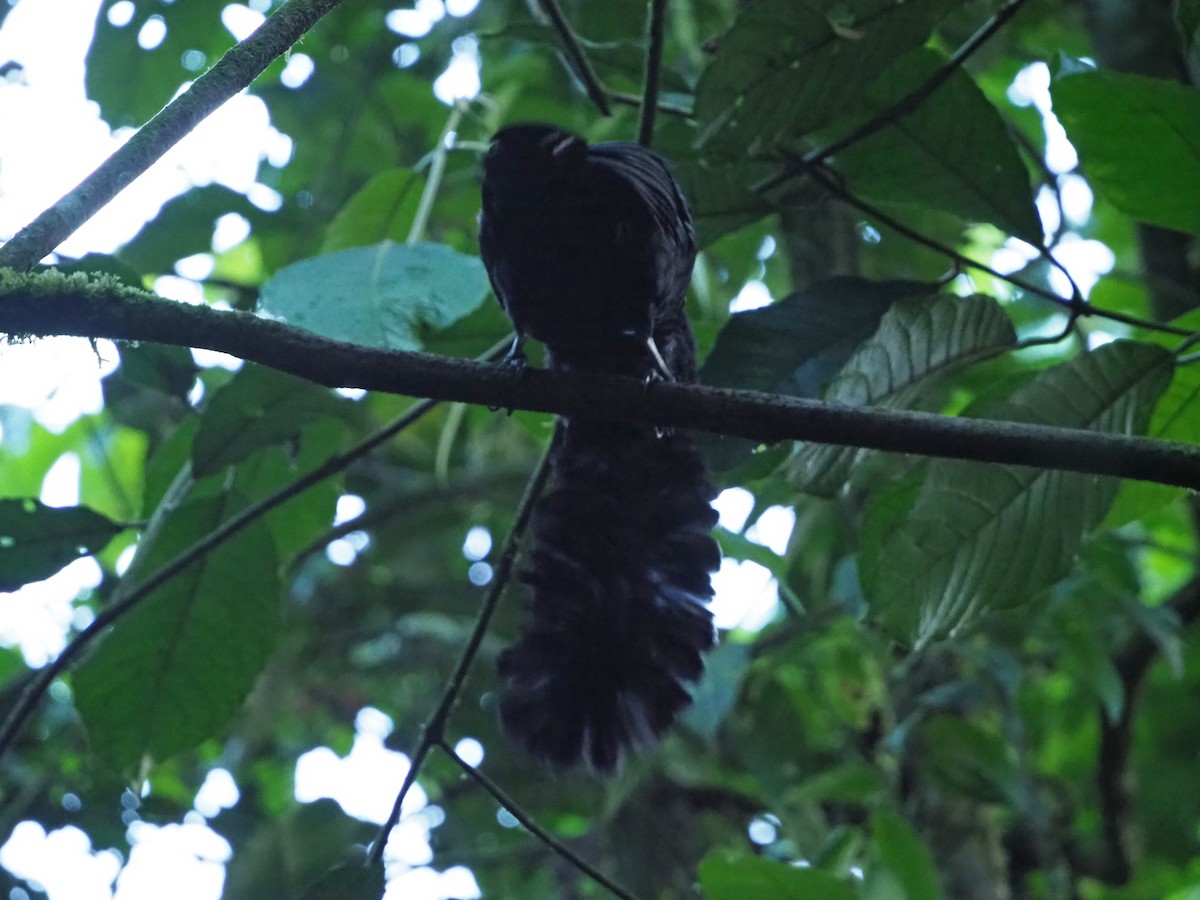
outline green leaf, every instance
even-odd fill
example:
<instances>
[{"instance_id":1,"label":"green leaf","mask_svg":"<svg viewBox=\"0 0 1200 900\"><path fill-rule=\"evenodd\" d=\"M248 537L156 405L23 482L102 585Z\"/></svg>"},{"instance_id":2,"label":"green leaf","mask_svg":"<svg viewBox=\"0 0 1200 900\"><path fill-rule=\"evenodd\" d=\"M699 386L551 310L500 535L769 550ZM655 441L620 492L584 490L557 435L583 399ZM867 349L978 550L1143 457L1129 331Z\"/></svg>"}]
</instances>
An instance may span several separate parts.
<instances>
[{"instance_id":1,"label":"green leaf","mask_svg":"<svg viewBox=\"0 0 1200 900\"><path fill-rule=\"evenodd\" d=\"M740 161L724 164L712 164L697 160L684 160L672 163L672 169L688 200L694 223L698 247L703 249L720 237L759 219L771 212L773 208L762 195L751 190L751 186L774 171L772 166L754 161Z\"/></svg>"},{"instance_id":2,"label":"green leaf","mask_svg":"<svg viewBox=\"0 0 1200 900\"><path fill-rule=\"evenodd\" d=\"M119 349L121 362L116 374L132 385L170 395L185 401L194 384L198 368L188 348L159 344L122 344Z\"/></svg>"},{"instance_id":3,"label":"green leaf","mask_svg":"<svg viewBox=\"0 0 1200 900\"><path fill-rule=\"evenodd\" d=\"M908 900L939 900L942 894L935 864L928 849L910 825L892 811L882 811L872 817L871 828L877 850L884 865L896 876Z\"/></svg>"},{"instance_id":4,"label":"green leaf","mask_svg":"<svg viewBox=\"0 0 1200 900\"><path fill-rule=\"evenodd\" d=\"M699 868L700 885L706 900L820 900L854 900L856 893L850 884L829 873L817 869L796 867L764 858L751 856L734 856L724 853L713 853L705 857Z\"/></svg>"},{"instance_id":5,"label":"green leaf","mask_svg":"<svg viewBox=\"0 0 1200 900\"><path fill-rule=\"evenodd\" d=\"M999 114L963 70L958 70L915 110L837 154L834 163L856 195L882 203L918 205L954 214L969 222L988 222L1037 246L1044 234L1032 200L1027 171ZM866 90L859 111L849 119L855 124L889 108L947 64L944 56L922 48L899 59Z\"/></svg>"},{"instance_id":6,"label":"green leaf","mask_svg":"<svg viewBox=\"0 0 1200 900\"><path fill-rule=\"evenodd\" d=\"M1171 81L1108 71L1087 71L1058 76L1051 85L1054 110L1079 154L1084 173L1093 187L1117 208L1140 221L1200 235L1200 153L1200 90Z\"/></svg>"},{"instance_id":7,"label":"green leaf","mask_svg":"<svg viewBox=\"0 0 1200 900\"><path fill-rule=\"evenodd\" d=\"M1156 406L1146 433L1150 437L1200 444L1200 365L1192 363L1175 369L1171 382ZM1117 528L1142 517L1148 513L1185 494L1184 489L1141 481L1125 480L1121 485L1118 495L1104 522L1105 528ZM1170 323L1186 329L1200 330L1200 309L1179 317ZM1165 347L1178 340L1174 335L1162 335L1159 339Z\"/></svg>"},{"instance_id":8,"label":"green leaf","mask_svg":"<svg viewBox=\"0 0 1200 900\"><path fill-rule=\"evenodd\" d=\"M262 288L260 310L327 337L367 346L406 350L421 350L424 336L431 330L443 328L476 309L488 294L488 280L481 261L439 244L400 245L387 241L376 245L345 250L301 261L280 270Z\"/></svg>"},{"instance_id":9,"label":"green leaf","mask_svg":"<svg viewBox=\"0 0 1200 900\"><path fill-rule=\"evenodd\" d=\"M225 187L214 184L192 189L164 204L155 217L146 224L138 234L118 251L118 258L142 274L173 273L174 263L187 256L212 252L212 239L216 221L226 214L236 213L248 218L256 214L256 210L244 196Z\"/></svg>"},{"instance_id":10,"label":"green leaf","mask_svg":"<svg viewBox=\"0 0 1200 900\"><path fill-rule=\"evenodd\" d=\"M348 430L344 422L336 419L324 418L304 426L286 446L275 445L262 448L237 464L233 482L249 501L257 501L284 488L317 468L342 449L346 441ZM263 517L275 540L279 561L288 563L299 550L309 545L316 536L327 530L334 517L337 498L341 492L342 477L338 476L324 479Z\"/></svg>"},{"instance_id":11,"label":"green leaf","mask_svg":"<svg viewBox=\"0 0 1200 900\"><path fill-rule=\"evenodd\" d=\"M254 365L247 365L214 395L206 407L192 446L193 473L198 477L211 474L246 457L259 448L288 441L295 437L303 425L340 412L346 404L327 389L287 374Z\"/></svg>"},{"instance_id":12,"label":"green leaf","mask_svg":"<svg viewBox=\"0 0 1200 900\"><path fill-rule=\"evenodd\" d=\"M682 723L710 743L736 703L741 691L742 681L751 659L750 646L744 642L724 641L706 657L704 675L693 691L693 701L681 718Z\"/></svg>"},{"instance_id":13,"label":"green leaf","mask_svg":"<svg viewBox=\"0 0 1200 900\"><path fill-rule=\"evenodd\" d=\"M74 560L100 551L125 527L85 507L52 508L32 498L0 500L0 592L15 590L22 585L49 577Z\"/></svg>"},{"instance_id":14,"label":"green leaf","mask_svg":"<svg viewBox=\"0 0 1200 900\"><path fill-rule=\"evenodd\" d=\"M239 842L238 852L228 864L222 900L259 900L277 897L310 897L314 900L353 900L365 896L378 900L382 895L382 875L377 867L366 867L349 860L346 848L370 841L376 827L350 818L334 800L323 799L296 807L292 798L291 777L288 773L287 792L290 808L285 813L266 820ZM371 895L362 892L378 878L381 886ZM365 881L360 881L348 872L353 867L363 873Z\"/></svg>"},{"instance_id":15,"label":"green leaf","mask_svg":"<svg viewBox=\"0 0 1200 900\"><path fill-rule=\"evenodd\" d=\"M1067 573L1082 539L1100 522L1116 494L1116 479L1010 465L990 465L954 460L934 460L929 464L916 501L907 517L895 519L878 549L879 560L863 583L873 606L897 636L921 646L937 636L952 633L988 608L1017 606ZM1121 433L1141 433L1170 377L1171 356L1156 346L1116 341L1042 373L1018 390L996 413L995 418Z\"/></svg>"},{"instance_id":16,"label":"green leaf","mask_svg":"<svg viewBox=\"0 0 1200 900\"><path fill-rule=\"evenodd\" d=\"M309 886L301 896L301 900L372 900L379 900L386 888L384 868L380 863L367 868L359 863L337 867Z\"/></svg>"},{"instance_id":17,"label":"green leaf","mask_svg":"<svg viewBox=\"0 0 1200 900\"><path fill-rule=\"evenodd\" d=\"M844 364L858 345L875 331L885 311L899 299L929 294L930 285L908 281L874 281L853 277L835 277L761 308L731 315L704 362L700 380L707 385L786 393L794 396L817 397L824 383Z\"/></svg>"},{"instance_id":18,"label":"green leaf","mask_svg":"<svg viewBox=\"0 0 1200 900\"><path fill-rule=\"evenodd\" d=\"M968 298L941 295L900 301L885 313L875 334L854 353L827 387L823 396L826 401L844 405L869 405L889 409L923 408L921 401L938 381L951 373L1013 345L1017 337L1009 318L995 300L981 296ZM830 496L844 484L854 464L865 455L861 449L811 443L799 443L787 466L787 475L799 489L821 496Z\"/></svg>"},{"instance_id":19,"label":"green leaf","mask_svg":"<svg viewBox=\"0 0 1200 900\"><path fill-rule=\"evenodd\" d=\"M807 802L838 802L867 804L878 796L883 785L880 773L863 761L850 761L806 778L796 786L795 798Z\"/></svg>"},{"instance_id":20,"label":"green leaf","mask_svg":"<svg viewBox=\"0 0 1200 900\"><path fill-rule=\"evenodd\" d=\"M610 81L626 83L630 88L641 85L644 74L646 49L644 40L596 42L576 35L577 39L602 82L611 87ZM479 35L482 41L516 40L553 52L573 74L562 53L562 42L558 33L549 25L530 20L508 22L502 29ZM661 90L680 93L690 93L691 87L681 76L669 67L663 67Z\"/></svg>"},{"instance_id":21,"label":"green leaf","mask_svg":"<svg viewBox=\"0 0 1200 900\"><path fill-rule=\"evenodd\" d=\"M321 250L324 254L348 248L359 247L390 240L399 243L407 238L420 202L424 180L416 172L402 168L394 168L378 173L347 201L329 224Z\"/></svg>"},{"instance_id":22,"label":"green leaf","mask_svg":"<svg viewBox=\"0 0 1200 900\"><path fill-rule=\"evenodd\" d=\"M712 154L743 157L783 138L802 136L832 120L850 106L861 91L902 54L923 44L937 20L959 4L950 0L911 0L902 4L889 0L819 0L802 3L792 0L764 0L745 9L722 40L716 57L704 72L697 87L695 112L699 125L698 143Z\"/></svg>"},{"instance_id":23,"label":"green leaf","mask_svg":"<svg viewBox=\"0 0 1200 900\"><path fill-rule=\"evenodd\" d=\"M78 667L73 679L76 703L88 731L91 745L120 769L133 769L146 759L159 762L220 732L243 702L276 643L279 626L281 586L272 538L264 523L256 522L181 572L121 618L95 652ZM241 503L230 495L189 502L168 517L155 540L138 551L146 556L137 563L137 571L150 574L211 532Z\"/></svg>"},{"instance_id":24,"label":"green leaf","mask_svg":"<svg viewBox=\"0 0 1200 900\"><path fill-rule=\"evenodd\" d=\"M898 299L928 293L929 285L904 281L876 282L854 277L836 277L793 294L769 306L732 315L719 334L700 371L700 381L713 387L732 387L810 397L818 396L823 385L851 355L855 347L875 330L884 312ZM710 465L717 470L727 470L745 461L754 448L751 442L738 439L702 437L700 443Z\"/></svg>"},{"instance_id":25,"label":"green leaf","mask_svg":"<svg viewBox=\"0 0 1200 900\"><path fill-rule=\"evenodd\" d=\"M939 715L922 724L920 730L920 751L917 755L920 765L930 777L946 788L986 803L1006 803L1014 798L1019 785L1019 778L1011 749L998 735L957 716Z\"/></svg>"},{"instance_id":26,"label":"green leaf","mask_svg":"<svg viewBox=\"0 0 1200 900\"><path fill-rule=\"evenodd\" d=\"M115 127L141 125L160 110L185 82L194 80L234 44L233 38L220 22L221 5L205 3L140 3L135 5L131 22L119 27L108 22L109 9L120 4L120 0L104 0L98 12L93 39L87 55L86 84L88 98L100 104L105 121ZM139 32L151 17L163 19L166 26L164 39L155 47L146 51L139 44Z\"/></svg>"}]
</instances>

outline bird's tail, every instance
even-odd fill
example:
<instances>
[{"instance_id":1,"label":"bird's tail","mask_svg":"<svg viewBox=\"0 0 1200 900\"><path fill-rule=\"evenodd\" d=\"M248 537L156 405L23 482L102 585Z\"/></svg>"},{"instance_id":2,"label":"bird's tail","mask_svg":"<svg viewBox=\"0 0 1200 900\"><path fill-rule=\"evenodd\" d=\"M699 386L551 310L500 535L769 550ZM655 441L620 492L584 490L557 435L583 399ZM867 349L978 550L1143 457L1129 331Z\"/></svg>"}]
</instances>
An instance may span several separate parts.
<instances>
[{"instance_id":1,"label":"bird's tail","mask_svg":"<svg viewBox=\"0 0 1200 900\"><path fill-rule=\"evenodd\" d=\"M533 755L560 769L582 762L595 771L609 772L619 765L627 749L655 742L691 700L689 688L703 672L703 655L715 641L712 616L706 605L713 593L709 576L720 564L720 552L710 533L718 517L709 504L714 492L707 479L704 463L687 435L619 424L574 420L569 423L555 463L555 481L533 514L531 563L521 577L532 587L523 634L516 644L501 655L498 668L506 684L499 708L504 729Z\"/></svg>"}]
</instances>

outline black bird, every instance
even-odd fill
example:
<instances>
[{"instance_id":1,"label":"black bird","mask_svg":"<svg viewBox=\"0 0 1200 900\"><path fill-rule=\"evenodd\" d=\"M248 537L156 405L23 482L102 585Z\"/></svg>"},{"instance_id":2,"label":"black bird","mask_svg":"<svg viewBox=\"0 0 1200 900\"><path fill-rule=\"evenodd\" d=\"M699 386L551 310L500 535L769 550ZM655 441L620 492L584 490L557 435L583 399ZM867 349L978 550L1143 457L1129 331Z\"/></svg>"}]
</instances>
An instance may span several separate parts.
<instances>
[{"instance_id":1,"label":"black bird","mask_svg":"<svg viewBox=\"0 0 1200 900\"><path fill-rule=\"evenodd\" d=\"M504 686L499 709L504 729L534 756L560 769L583 763L602 774L617 768L628 749L654 743L691 699L689 688L703 673L703 654L714 645L710 577L721 557L710 532L716 521L704 463L686 434L623 423L571 417L554 461L554 483L535 509L529 565L521 577L532 588L522 635L498 660ZM511 357L522 362L521 342L530 335L546 345L550 366L640 378L695 381L695 341L685 313L685 295L697 249L688 206L664 159L646 148L625 141L590 145L576 135L545 125L527 124L508 127L497 133L484 160L480 245L495 293L518 333Z\"/></svg>"}]
</instances>

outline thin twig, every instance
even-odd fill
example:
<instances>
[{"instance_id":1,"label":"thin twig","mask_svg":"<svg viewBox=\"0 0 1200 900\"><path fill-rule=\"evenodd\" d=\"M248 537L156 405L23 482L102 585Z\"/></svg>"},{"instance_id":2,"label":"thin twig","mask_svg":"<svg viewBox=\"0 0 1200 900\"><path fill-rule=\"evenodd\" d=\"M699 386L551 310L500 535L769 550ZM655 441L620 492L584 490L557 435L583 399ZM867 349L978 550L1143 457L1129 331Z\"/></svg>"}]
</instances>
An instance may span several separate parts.
<instances>
[{"instance_id":1,"label":"thin twig","mask_svg":"<svg viewBox=\"0 0 1200 900\"><path fill-rule=\"evenodd\" d=\"M933 74L917 87L846 135L824 147L810 152L804 158L807 164L820 164L830 157L916 110L927 99L952 77L974 53L1015 15L1027 0L1009 0Z\"/></svg>"},{"instance_id":2,"label":"thin twig","mask_svg":"<svg viewBox=\"0 0 1200 900\"><path fill-rule=\"evenodd\" d=\"M643 104L643 99L640 95L621 91L609 91L609 100L613 103L618 105L641 108ZM660 113L690 120L694 118L694 112L689 108L670 103L659 99L657 103L657 109Z\"/></svg>"},{"instance_id":3,"label":"thin twig","mask_svg":"<svg viewBox=\"0 0 1200 900\"><path fill-rule=\"evenodd\" d=\"M50 685L74 663L88 646L111 626L175 576L232 537L245 527L309 488L345 468L414 423L438 404L432 400L421 400L398 418L345 452L332 456L314 470L228 519L212 532L180 553L122 598L98 613L92 623L72 639L56 659L41 669L27 685L0 729L0 759L4 755ZM497 358L509 344L507 340L489 350L485 358Z\"/></svg>"},{"instance_id":4,"label":"thin twig","mask_svg":"<svg viewBox=\"0 0 1200 900\"><path fill-rule=\"evenodd\" d=\"M379 830L368 857L367 865L375 865L381 862L389 835L399 820L404 799L416 780L432 747L442 741L446 722L459 696L470 668L477 654L501 595L511 576L522 537L530 519L533 507L543 491L551 469L549 463L559 443L561 428L559 428L531 477L518 507L514 521L494 570L493 579L466 644L436 706L424 725L417 746L410 757L410 767L399 790L389 817Z\"/></svg>"},{"instance_id":5,"label":"thin twig","mask_svg":"<svg viewBox=\"0 0 1200 900\"><path fill-rule=\"evenodd\" d=\"M550 849L568 861L587 876L623 900L637 900L636 896L617 885L601 872L536 823L521 807L508 797L500 787L480 770L463 760L442 736L436 743L464 772L487 792L527 830Z\"/></svg>"},{"instance_id":6,"label":"thin twig","mask_svg":"<svg viewBox=\"0 0 1200 900\"><path fill-rule=\"evenodd\" d=\"M0 248L0 268L8 267L21 271L31 269L208 116L253 81L275 59L284 53L326 14L343 0L289 0L265 21L253 34L229 50L215 65L194 82L190 88L167 105L97 169Z\"/></svg>"},{"instance_id":7,"label":"thin twig","mask_svg":"<svg viewBox=\"0 0 1200 900\"><path fill-rule=\"evenodd\" d=\"M423 239L428 220L441 185L450 146L460 121L466 110L465 102L456 101L439 136L431 155L430 169L423 192L406 241L410 247Z\"/></svg>"},{"instance_id":8,"label":"thin twig","mask_svg":"<svg viewBox=\"0 0 1200 900\"><path fill-rule=\"evenodd\" d=\"M572 29L556 0L538 0L538 5L547 17L562 42L567 58L572 70L583 85L587 95L603 116L611 116L608 91L601 82L585 53L578 38Z\"/></svg>"},{"instance_id":9,"label":"thin twig","mask_svg":"<svg viewBox=\"0 0 1200 900\"><path fill-rule=\"evenodd\" d=\"M660 88L667 0L650 0L650 11L648 31L648 44L637 140L640 145L649 148L653 143L654 128Z\"/></svg>"},{"instance_id":10,"label":"thin twig","mask_svg":"<svg viewBox=\"0 0 1200 900\"><path fill-rule=\"evenodd\" d=\"M1072 307L1071 301L1046 289L1001 272L985 264L972 259L953 248L921 233L851 193L841 183L829 170L822 166L814 166L809 171L814 179L839 200L886 225L910 240L947 257L962 267L978 270L1011 284L1023 290L1068 308ZM806 165L801 160L798 165Z\"/></svg>"},{"instance_id":11,"label":"thin twig","mask_svg":"<svg viewBox=\"0 0 1200 900\"><path fill-rule=\"evenodd\" d=\"M1049 187L1054 196L1058 214L1058 224L1052 233L1046 236L1046 245L1052 248L1058 244L1067 226L1067 219L1062 196L1062 191L1058 176L1048 167L1044 155L1029 137L1017 127L1010 125L1007 131L1036 167L1040 170L1043 185Z\"/></svg>"},{"instance_id":12,"label":"thin twig","mask_svg":"<svg viewBox=\"0 0 1200 900\"><path fill-rule=\"evenodd\" d=\"M1030 293L1048 300L1080 315L1096 316L1157 332L1189 337L1196 333L1185 328L1143 319L1116 311L1099 308L1083 300L1081 296L1064 298L1046 289L1001 272L986 264L970 258L951 247L919 232L849 192L823 167L814 167L810 170L815 179L840 200L879 221L911 240L945 256L965 267L981 271Z\"/></svg>"}]
</instances>

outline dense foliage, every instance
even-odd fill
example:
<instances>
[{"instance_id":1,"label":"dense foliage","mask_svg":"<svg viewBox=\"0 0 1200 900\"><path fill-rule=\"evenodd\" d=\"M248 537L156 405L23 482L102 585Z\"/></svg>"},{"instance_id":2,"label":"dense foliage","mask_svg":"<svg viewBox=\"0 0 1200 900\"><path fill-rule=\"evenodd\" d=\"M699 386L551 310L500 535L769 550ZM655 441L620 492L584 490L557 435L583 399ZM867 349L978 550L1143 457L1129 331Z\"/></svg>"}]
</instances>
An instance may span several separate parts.
<instances>
[{"instance_id":1,"label":"dense foliage","mask_svg":"<svg viewBox=\"0 0 1200 900\"><path fill-rule=\"evenodd\" d=\"M486 750L481 767L520 812L637 897L781 898L1159 898L1200 892L1200 592L1196 499L1180 488L1056 470L706 435L703 443L716 483L752 494L749 517L717 532L726 558L766 568L781 598L764 627L726 630L682 726L612 780L549 775L511 748L496 726L494 658L515 632L523 586L514 577L417 782L441 813L427 816L436 869L467 865L487 897L605 896L606 889L517 824L444 750L469 735ZM1200 442L1200 375L1187 340L1200 321L1200 55L1200 5L1193 0L906 0L678 0L668 10L655 147L671 159L692 203L702 249L689 299L708 384L860 404ZM360 709L374 706L395 721L387 746L412 753L471 633L527 480L553 432L550 416L447 403L233 535L122 612L50 690L0 762L2 822L75 823L99 846L129 851L129 821L181 822L212 767L232 772L242 798L209 822L233 847L224 897L379 896L383 876L355 869L375 829L326 802L299 804L292 790L297 758L319 745L348 752ZM89 257L70 267L150 288L187 256L213 254L204 297L358 344L477 358L509 333L477 259L478 153L496 127L517 120L550 121L596 140L635 137L647 44L645 2L563 0L573 36L555 31L538 3L492 0L408 38L385 26L392 4L360 0L335 7L292 51L313 61L311 76L281 80L288 58L277 59L249 88L295 145L288 160L262 164L258 180L283 198L271 211L220 185L199 186L173 200L113 257ZM0 409L0 589L13 590L93 553L105 578L77 600L79 629L128 600L137 585L234 516L363 441L416 402L390 394L346 395L261 366L199 368L183 347L122 342L101 411L53 434L20 408ZM113 127L144 123L232 44L218 4L139 0L125 25L104 0L87 62L88 93ZM57 510L36 502L45 473L66 452L81 460L81 507ZM479 58L482 93L453 107L436 99L431 86L456 56ZM15 649L0 650L0 710L12 709L35 675ZM214 252L213 223L234 212L250 224L244 242ZM150 16L162 17L166 39L143 51L136 35ZM363 498L357 519L331 526L342 494ZM770 295L773 304L730 314L731 302ZM786 547L768 539L794 513ZM563 51L573 37L594 74ZM118 560L136 543L134 563L118 576ZM603 116L584 88L612 104Z\"/></svg>"}]
</instances>

